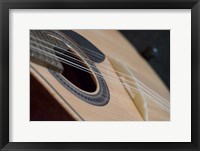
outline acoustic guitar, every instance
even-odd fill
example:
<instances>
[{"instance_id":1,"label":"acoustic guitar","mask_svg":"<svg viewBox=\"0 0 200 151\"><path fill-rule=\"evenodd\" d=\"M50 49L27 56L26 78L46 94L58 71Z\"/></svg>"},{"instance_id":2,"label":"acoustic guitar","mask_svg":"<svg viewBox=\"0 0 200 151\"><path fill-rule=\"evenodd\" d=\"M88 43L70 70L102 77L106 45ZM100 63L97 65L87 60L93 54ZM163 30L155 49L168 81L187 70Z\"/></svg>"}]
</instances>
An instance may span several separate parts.
<instances>
[{"instance_id":1,"label":"acoustic guitar","mask_svg":"<svg viewBox=\"0 0 200 151\"><path fill-rule=\"evenodd\" d=\"M118 31L112 30L31 30L30 33L30 121L69 121L73 120L80 121L166 121L170 120L170 95L169 91L154 71L129 42Z\"/></svg>"}]
</instances>

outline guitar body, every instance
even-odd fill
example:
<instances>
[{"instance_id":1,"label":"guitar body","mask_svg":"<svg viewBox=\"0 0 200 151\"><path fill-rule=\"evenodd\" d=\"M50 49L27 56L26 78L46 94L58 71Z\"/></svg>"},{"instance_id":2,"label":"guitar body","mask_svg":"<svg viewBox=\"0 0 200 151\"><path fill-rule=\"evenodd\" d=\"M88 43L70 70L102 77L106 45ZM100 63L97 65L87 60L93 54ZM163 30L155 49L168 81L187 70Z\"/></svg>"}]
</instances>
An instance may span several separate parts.
<instances>
[{"instance_id":1,"label":"guitar body","mask_svg":"<svg viewBox=\"0 0 200 151\"><path fill-rule=\"evenodd\" d=\"M72 75L70 80L74 81L73 86L77 88L73 90L62 80L65 74L57 73L54 71L50 71L47 67L39 65L34 62L30 62L30 72L31 76L30 91L31 96L30 111L30 120L62 120L95 121L141 121L145 120L156 121L170 120L170 115L169 102L170 98L169 91L157 75L143 58L139 55L135 49L119 32L112 30L73 30L86 39L99 49L105 56L104 60L100 62L95 62L91 65L83 55L77 53L78 58L83 61L84 66L92 71L86 75L91 77L89 80L80 74L76 75ZM128 80L135 84L126 83L120 75L121 72L129 76ZM77 86L79 82L75 83L78 79L83 80L83 84L89 86L82 88L81 86ZM127 84L136 91L130 91L130 88L126 88ZM66 75L70 74L70 69L65 71ZM143 88L148 92L146 96L142 88ZM92 70L94 64L96 70L98 71ZM140 88L141 83L146 85ZM134 78L130 78L132 75Z\"/></svg>"}]
</instances>

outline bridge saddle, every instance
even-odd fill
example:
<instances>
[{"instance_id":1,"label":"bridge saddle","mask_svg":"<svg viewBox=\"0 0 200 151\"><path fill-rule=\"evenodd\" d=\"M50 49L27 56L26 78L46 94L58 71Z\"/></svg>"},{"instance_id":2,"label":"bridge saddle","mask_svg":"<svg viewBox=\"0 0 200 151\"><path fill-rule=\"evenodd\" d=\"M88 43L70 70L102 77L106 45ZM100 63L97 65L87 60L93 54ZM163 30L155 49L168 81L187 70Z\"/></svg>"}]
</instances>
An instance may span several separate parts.
<instances>
[{"instance_id":1,"label":"bridge saddle","mask_svg":"<svg viewBox=\"0 0 200 151\"><path fill-rule=\"evenodd\" d=\"M134 74L134 71L130 68L124 64L123 64L115 59L108 57L109 60L112 66L119 78L126 90L130 97L140 113L144 120L148 120L148 112L147 103L140 85L137 80L137 79Z\"/></svg>"}]
</instances>

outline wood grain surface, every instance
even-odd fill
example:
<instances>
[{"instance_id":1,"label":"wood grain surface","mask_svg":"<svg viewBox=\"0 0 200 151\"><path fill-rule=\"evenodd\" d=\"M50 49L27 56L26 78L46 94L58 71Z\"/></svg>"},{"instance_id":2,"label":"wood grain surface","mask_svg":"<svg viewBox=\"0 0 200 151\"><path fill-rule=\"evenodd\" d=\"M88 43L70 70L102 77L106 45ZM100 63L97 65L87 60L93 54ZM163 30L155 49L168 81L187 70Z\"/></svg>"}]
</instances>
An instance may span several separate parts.
<instances>
[{"instance_id":1,"label":"wood grain surface","mask_svg":"<svg viewBox=\"0 0 200 151\"><path fill-rule=\"evenodd\" d=\"M31 63L30 71L32 76L37 79L48 92L62 107L68 114L76 120L101 121L140 121L144 120L142 116L138 110L132 99L122 84L115 84L117 83L122 83L113 68L107 57L103 62L99 64L95 64L103 75L108 75L112 77L118 81L116 82L108 78L104 78L108 86L110 94L110 100L108 104L104 106L95 106L87 103L81 100L71 93L64 88L49 72L46 68L35 64ZM155 92L167 100L168 105L167 109L160 103L146 97L147 103L149 120L153 121L162 120L170 120L170 95L168 90L160 79L157 75L141 56L139 55L134 47L118 32L114 30L74 30L83 36L91 42L98 48L107 56L111 57L121 62L133 71L138 79L150 88Z\"/></svg>"}]
</instances>

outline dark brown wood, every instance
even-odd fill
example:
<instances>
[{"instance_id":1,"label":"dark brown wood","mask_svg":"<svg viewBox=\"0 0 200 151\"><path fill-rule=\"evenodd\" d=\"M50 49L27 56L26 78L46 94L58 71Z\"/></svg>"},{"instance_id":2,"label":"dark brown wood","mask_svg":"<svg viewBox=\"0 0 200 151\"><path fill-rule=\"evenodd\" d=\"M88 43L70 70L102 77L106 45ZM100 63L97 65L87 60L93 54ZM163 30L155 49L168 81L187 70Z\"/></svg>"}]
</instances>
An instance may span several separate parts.
<instances>
[{"instance_id":1,"label":"dark brown wood","mask_svg":"<svg viewBox=\"0 0 200 151\"><path fill-rule=\"evenodd\" d=\"M45 89L31 74L30 79L30 117L30 121L72 121L74 120L64 109Z\"/></svg>"}]
</instances>

